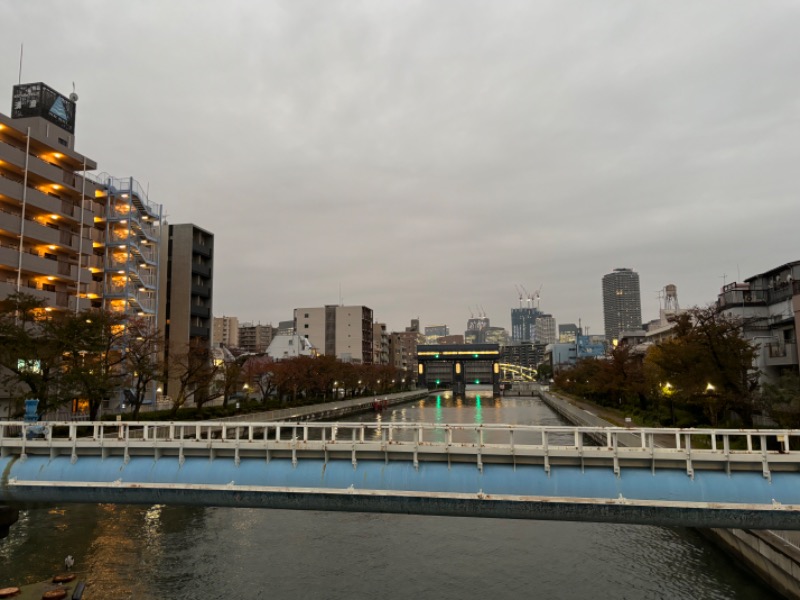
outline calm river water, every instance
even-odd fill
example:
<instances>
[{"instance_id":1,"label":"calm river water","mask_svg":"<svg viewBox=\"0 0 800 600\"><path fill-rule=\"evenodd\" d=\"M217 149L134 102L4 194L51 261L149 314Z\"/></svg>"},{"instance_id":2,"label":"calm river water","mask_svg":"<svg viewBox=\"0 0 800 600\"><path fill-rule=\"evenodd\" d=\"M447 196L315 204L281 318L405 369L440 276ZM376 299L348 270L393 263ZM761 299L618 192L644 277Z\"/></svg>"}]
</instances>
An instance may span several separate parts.
<instances>
[{"instance_id":1,"label":"calm river water","mask_svg":"<svg viewBox=\"0 0 800 600\"><path fill-rule=\"evenodd\" d=\"M0 587L47 578L61 567L65 555L72 554L89 585L87 600L118 598L138 599L338 598L549 599L764 599L772 594L694 531L641 526L389 515L204 508L76 505L27 510L13 527L9 538L0 542ZM462 400L436 396L384 412L383 421L496 422L554 425L564 423L537 399L525 398L481 399L472 395ZM371 413L359 420L375 420Z\"/></svg>"}]
</instances>

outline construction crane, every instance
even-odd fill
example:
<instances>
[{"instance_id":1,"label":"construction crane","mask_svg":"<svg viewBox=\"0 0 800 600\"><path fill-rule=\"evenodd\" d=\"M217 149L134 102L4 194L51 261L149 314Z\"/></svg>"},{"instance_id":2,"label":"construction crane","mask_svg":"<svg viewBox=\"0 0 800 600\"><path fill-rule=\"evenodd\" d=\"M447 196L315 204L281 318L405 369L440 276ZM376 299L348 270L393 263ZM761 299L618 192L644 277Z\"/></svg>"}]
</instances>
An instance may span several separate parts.
<instances>
[{"instance_id":1,"label":"construction crane","mask_svg":"<svg viewBox=\"0 0 800 600\"><path fill-rule=\"evenodd\" d=\"M522 309L523 307L523 301L524 299L523 292L518 285L515 284L515 288L517 292L519 299L519 308Z\"/></svg>"},{"instance_id":2,"label":"construction crane","mask_svg":"<svg viewBox=\"0 0 800 600\"><path fill-rule=\"evenodd\" d=\"M540 293L542 289L543 285L542 283L537 290L535 294L535 307L537 310L539 309Z\"/></svg>"}]
</instances>

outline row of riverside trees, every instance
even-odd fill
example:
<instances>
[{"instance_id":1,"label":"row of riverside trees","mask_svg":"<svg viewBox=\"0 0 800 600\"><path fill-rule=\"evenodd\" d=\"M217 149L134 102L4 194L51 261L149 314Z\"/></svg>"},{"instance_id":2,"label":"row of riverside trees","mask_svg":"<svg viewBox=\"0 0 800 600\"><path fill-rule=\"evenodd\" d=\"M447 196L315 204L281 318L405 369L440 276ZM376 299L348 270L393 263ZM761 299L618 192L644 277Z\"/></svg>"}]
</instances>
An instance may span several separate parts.
<instances>
[{"instance_id":1,"label":"row of riverside trees","mask_svg":"<svg viewBox=\"0 0 800 600\"><path fill-rule=\"evenodd\" d=\"M643 355L625 346L614 348L607 360L583 360L572 368L560 372L554 377L555 385L566 392L588 399L598 404L623 410L652 425L690 426L707 425L713 426L730 425L752 427L756 413L766 415L782 426L800 426L800 382L796 376L787 375L776 385L758 386L759 372L752 367L757 350L744 338L741 319L717 311L714 306L704 308L694 308L674 317L673 337L648 349Z\"/></svg>"},{"instance_id":2,"label":"row of riverside trees","mask_svg":"<svg viewBox=\"0 0 800 600\"><path fill-rule=\"evenodd\" d=\"M301 357L275 362L265 356L244 356L231 360L214 360L211 351L204 345L190 345L184 352L170 354L168 365L163 362L163 337L147 320L127 318L107 311L92 309L76 313L52 310L41 300L28 294L13 294L0 302L0 385L22 398L37 398L39 414L43 414L79 402L86 407L90 420L96 419L104 402L125 389L126 403L135 419L155 386L169 379L171 383L169 408L173 414L191 403L201 412L204 405L220 397L225 408L232 399L255 398L262 403L303 404L366 394L378 394L407 388L410 381L404 373L386 365L359 365L343 363L332 357Z\"/></svg>"}]
</instances>

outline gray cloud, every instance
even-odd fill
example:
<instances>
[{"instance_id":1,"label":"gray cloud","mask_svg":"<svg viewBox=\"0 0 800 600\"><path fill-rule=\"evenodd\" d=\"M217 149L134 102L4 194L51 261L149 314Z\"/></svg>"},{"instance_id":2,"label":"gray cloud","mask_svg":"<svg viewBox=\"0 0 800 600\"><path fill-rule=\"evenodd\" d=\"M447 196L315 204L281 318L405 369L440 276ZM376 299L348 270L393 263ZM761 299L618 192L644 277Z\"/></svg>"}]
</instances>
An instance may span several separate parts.
<instances>
[{"instance_id":1,"label":"gray cloud","mask_svg":"<svg viewBox=\"0 0 800 600\"><path fill-rule=\"evenodd\" d=\"M402 328L412 317L462 330L470 306L483 305L494 322L507 326L519 282L532 289L543 283L542 306L562 322L581 320L599 334L602 328L600 278L613 267L630 266L641 273L645 319L657 312L656 289L675 282L682 305L712 302L726 273L727 282L799 257L793 225L797 218L800 63L800 7L794 1L562 2L382 2L227 2L109 2L44 0L0 5L0 80L8 91L16 81L19 43L25 41L25 80L42 80L66 92L76 80L79 95L77 146L106 171L149 182L152 198L166 206L171 222L193 222L216 233L215 312L266 322L290 318L292 307L338 302L367 304L392 328Z\"/></svg>"}]
</instances>

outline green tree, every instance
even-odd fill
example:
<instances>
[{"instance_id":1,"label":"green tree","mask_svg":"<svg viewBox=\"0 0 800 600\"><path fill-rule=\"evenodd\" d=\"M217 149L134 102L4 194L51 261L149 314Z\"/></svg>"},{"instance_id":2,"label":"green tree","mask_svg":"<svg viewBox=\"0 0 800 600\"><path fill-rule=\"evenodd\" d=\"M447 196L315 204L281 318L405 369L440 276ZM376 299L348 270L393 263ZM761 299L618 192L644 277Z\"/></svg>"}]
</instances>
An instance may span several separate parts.
<instances>
[{"instance_id":1,"label":"green tree","mask_svg":"<svg viewBox=\"0 0 800 600\"><path fill-rule=\"evenodd\" d=\"M44 301L28 294L11 294L0 302L0 379L5 386L16 393L19 399L34 398L39 399L38 412L42 414L56 408L64 401L59 392L62 376L62 357L64 350L64 341L58 330L63 314L50 309Z\"/></svg>"},{"instance_id":2,"label":"green tree","mask_svg":"<svg viewBox=\"0 0 800 600\"><path fill-rule=\"evenodd\" d=\"M65 314L60 317L56 331L62 351L63 383L63 393L67 400L84 400L88 402L90 420L96 420L103 402L107 400L120 389L126 375L123 365L126 330L123 316L100 310L89 310L74 314Z\"/></svg>"},{"instance_id":3,"label":"green tree","mask_svg":"<svg viewBox=\"0 0 800 600\"><path fill-rule=\"evenodd\" d=\"M161 357L164 345L164 339L160 332L147 319L136 319L128 323L123 365L128 379L127 383L131 393L129 397L132 409L132 416L134 420L138 417L142 406L152 385L160 379L163 373L164 367Z\"/></svg>"},{"instance_id":4,"label":"green tree","mask_svg":"<svg viewBox=\"0 0 800 600\"><path fill-rule=\"evenodd\" d=\"M647 360L665 387L668 382L675 401L700 408L711 425L717 425L725 415L733 410L748 428L752 426L758 377L758 371L752 367L756 351L743 335L741 319L718 311L714 306L704 308L695 308L675 317L674 337L654 347L648 352Z\"/></svg>"}]
</instances>

